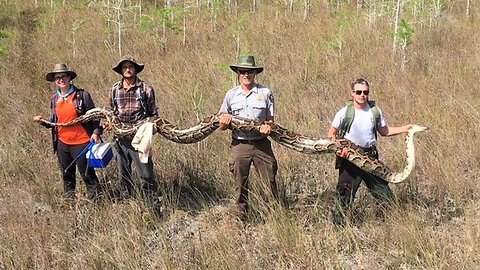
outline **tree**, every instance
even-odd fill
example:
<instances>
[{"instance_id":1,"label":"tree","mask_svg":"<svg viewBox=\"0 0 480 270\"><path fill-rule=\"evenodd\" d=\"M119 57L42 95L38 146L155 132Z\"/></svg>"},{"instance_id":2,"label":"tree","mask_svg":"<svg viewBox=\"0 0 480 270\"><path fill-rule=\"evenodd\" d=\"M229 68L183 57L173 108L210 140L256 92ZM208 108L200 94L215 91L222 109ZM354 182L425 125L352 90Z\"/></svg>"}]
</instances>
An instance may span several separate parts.
<instances>
[{"instance_id":1,"label":"tree","mask_svg":"<svg viewBox=\"0 0 480 270\"><path fill-rule=\"evenodd\" d=\"M101 9L107 20L107 26L109 27L111 22L115 27L116 34L117 45L117 49L119 56L122 56L122 34L126 29L125 21L125 17L127 16L129 12L137 10L141 12L141 8L140 5L130 5L130 2L125 0L104 0L101 2L93 2L89 4L92 6L97 7Z\"/></svg>"},{"instance_id":2,"label":"tree","mask_svg":"<svg viewBox=\"0 0 480 270\"><path fill-rule=\"evenodd\" d=\"M400 22L398 27L398 31L396 35L398 37L398 41L400 49L402 53L401 71L402 70L404 72L407 61L407 47L413 43L413 39L414 30L413 26L406 21L407 20L402 19Z\"/></svg>"}]
</instances>

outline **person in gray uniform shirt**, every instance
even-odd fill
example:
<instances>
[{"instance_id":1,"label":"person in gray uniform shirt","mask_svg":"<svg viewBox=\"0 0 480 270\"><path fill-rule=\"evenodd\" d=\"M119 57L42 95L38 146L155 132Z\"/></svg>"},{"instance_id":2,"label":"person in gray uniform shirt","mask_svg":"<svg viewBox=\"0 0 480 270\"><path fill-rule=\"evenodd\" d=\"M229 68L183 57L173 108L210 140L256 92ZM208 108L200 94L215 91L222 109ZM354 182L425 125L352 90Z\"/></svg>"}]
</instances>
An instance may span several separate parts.
<instances>
[{"instance_id":1,"label":"person in gray uniform shirt","mask_svg":"<svg viewBox=\"0 0 480 270\"><path fill-rule=\"evenodd\" d=\"M268 180L274 199L278 201L278 195L276 179L277 169L277 162L271 146L271 142L267 138L271 131L271 127L267 123L274 123L274 98L271 90L255 82L256 75L262 72L264 68L256 65L254 56L250 55L243 55L238 58L238 63L229 66L238 76L240 84L227 92L220 110L220 129L225 130L229 128L233 116L237 116L265 123L260 126L260 134L247 134L237 131L232 131L231 154L229 160L229 168L234 176L236 183L236 191L235 196L237 207L237 217L242 221L246 221L248 210L249 178L250 166L253 163L262 180Z\"/></svg>"}]
</instances>

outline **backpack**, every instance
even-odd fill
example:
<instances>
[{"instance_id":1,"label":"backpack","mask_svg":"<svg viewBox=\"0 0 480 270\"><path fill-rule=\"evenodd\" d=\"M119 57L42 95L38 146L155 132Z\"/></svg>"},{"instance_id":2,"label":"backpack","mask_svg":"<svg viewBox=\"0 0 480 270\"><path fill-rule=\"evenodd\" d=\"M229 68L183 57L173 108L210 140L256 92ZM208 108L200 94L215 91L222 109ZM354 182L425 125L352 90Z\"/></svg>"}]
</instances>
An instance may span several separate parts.
<instances>
[{"instance_id":1,"label":"backpack","mask_svg":"<svg viewBox=\"0 0 480 270\"><path fill-rule=\"evenodd\" d=\"M349 132L352 124L354 120L355 113L355 109L353 105L353 100L349 100L346 104L347 107L344 119L341 124L338 131L338 138L342 138L346 135L345 134ZM377 129L379 125L380 121L380 112L374 101L368 101L368 103L371 109L371 113L373 114L374 120L374 131L376 137L377 135Z\"/></svg>"},{"instance_id":2,"label":"backpack","mask_svg":"<svg viewBox=\"0 0 480 270\"><path fill-rule=\"evenodd\" d=\"M147 97L145 89L145 83L142 82L142 87L137 87L136 91L137 93L137 99L139 99L141 103L143 113L146 117L148 105L147 104ZM112 101L114 113L116 115L118 115L119 111L118 112L117 96L118 86L121 82L121 81L114 84L112 92Z\"/></svg>"}]
</instances>

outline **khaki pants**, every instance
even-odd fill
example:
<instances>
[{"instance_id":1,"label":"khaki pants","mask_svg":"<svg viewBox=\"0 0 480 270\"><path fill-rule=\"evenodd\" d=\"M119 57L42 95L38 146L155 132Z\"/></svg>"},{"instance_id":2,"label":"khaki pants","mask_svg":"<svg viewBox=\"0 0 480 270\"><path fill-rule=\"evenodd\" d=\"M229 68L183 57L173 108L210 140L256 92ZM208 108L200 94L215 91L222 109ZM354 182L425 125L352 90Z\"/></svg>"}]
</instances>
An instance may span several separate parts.
<instances>
[{"instance_id":1,"label":"khaki pants","mask_svg":"<svg viewBox=\"0 0 480 270\"><path fill-rule=\"evenodd\" d=\"M278 201L278 195L277 186L275 178L277 173L278 166L277 161L272 150L270 141L265 138L257 141L242 141L234 139L232 140L231 149L231 153L229 161L229 167L234 176L236 183L236 191L235 196L238 209L238 216L241 220L245 220L248 212L248 203L249 181L248 181L251 163L253 163L262 181L268 180L273 197Z\"/></svg>"}]
</instances>

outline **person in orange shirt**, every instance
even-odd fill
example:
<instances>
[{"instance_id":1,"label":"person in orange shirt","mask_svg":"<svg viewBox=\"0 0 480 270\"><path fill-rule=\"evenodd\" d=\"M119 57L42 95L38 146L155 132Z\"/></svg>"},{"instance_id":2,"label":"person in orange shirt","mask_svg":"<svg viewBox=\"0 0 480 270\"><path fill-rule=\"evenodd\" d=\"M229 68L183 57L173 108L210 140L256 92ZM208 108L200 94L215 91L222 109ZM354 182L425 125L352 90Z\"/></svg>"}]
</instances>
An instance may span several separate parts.
<instances>
[{"instance_id":1,"label":"person in orange shirt","mask_svg":"<svg viewBox=\"0 0 480 270\"><path fill-rule=\"evenodd\" d=\"M100 184L94 169L87 167L87 159L84 153L80 154L91 141L100 142L101 129L99 127L99 121L91 121L83 124L61 127L55 127L42 122L42 116L38 115L33 117L34 121L39 123L45 127L52 129L52 137L54 153L56 152L62 172L64 188L64 194L67 201L74 201L75 197L76 181L76 166L69 166L77 157L76 164L81 176L86 185L88 198L96 202L100 198L101 192ZM87 111L96 107L90 94L85 90L78 88L72 84L72 80L76 78L77 74L73 71L69 70L65 64L56 64L53 70L46 74L46 80L55 83L56 91L51 100L51 116L49 121L53 123L63 123L71 121L82 115Z\"/></svg>"}]
</instances>

